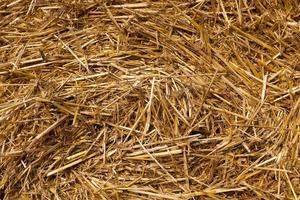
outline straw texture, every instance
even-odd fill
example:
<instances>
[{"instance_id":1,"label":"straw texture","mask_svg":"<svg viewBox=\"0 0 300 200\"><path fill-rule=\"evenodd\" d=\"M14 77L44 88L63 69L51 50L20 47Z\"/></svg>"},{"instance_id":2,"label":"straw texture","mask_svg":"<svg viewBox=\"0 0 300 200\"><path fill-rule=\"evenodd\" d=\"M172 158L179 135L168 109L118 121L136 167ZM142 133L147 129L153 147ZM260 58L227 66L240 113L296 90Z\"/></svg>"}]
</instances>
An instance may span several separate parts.
<instances>
[{"instance_id":1,"label":"straw texture","mask_svg":"<svg viewBox=\"0 0 300 200\"><path fill-rule=\"evenodd\" d=\"M0 0L0 199L19 199L23 200L40 199L158 199L187 200L210 199L299 199L300 195L300 97L300 8L298 0L211 0L177 1L73 0Z\"/></svg>"}]
</instances>

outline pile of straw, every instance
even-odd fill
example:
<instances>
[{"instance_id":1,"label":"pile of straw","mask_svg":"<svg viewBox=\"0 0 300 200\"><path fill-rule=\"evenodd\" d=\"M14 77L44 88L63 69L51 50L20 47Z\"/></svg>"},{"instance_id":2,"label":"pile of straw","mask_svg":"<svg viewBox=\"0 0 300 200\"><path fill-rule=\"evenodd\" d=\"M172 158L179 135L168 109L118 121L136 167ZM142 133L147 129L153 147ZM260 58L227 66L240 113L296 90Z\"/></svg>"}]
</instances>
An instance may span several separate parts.
<instances>
[{"instance_id":1,"label":"pile of straw","mask_svg":"<svg viewBox=\"0 0 300 200\"><path fill-rule=\"evenodd\" d=\"M0 0L0 199L117 199L192 199L299 199L300 191L300 97L300 7L298 0L270 0L260 1L252 0L136 1L114 0L101 1L91 0Z\"/></svg>"}]
</instances>

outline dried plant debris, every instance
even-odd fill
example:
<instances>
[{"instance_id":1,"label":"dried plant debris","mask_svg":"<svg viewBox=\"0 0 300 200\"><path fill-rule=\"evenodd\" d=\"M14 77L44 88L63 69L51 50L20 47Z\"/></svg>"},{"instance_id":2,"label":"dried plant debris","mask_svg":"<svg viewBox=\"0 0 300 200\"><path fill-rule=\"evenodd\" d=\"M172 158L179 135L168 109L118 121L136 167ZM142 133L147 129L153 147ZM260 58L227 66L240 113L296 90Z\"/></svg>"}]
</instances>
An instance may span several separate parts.
<instances>
[{"instance_id":1,"label":"dried plant debris","mask_svg":"<svg viewBox=\"0 0 300 200\"><path fill-rule=\"evenodd\" d=\"M0 0L0 199L38 199L170 199L174 200L221 199L299 199L300 193L300 8L298 0L212 0L174 1L76 0Z\"/></svg>"}]
</instances>

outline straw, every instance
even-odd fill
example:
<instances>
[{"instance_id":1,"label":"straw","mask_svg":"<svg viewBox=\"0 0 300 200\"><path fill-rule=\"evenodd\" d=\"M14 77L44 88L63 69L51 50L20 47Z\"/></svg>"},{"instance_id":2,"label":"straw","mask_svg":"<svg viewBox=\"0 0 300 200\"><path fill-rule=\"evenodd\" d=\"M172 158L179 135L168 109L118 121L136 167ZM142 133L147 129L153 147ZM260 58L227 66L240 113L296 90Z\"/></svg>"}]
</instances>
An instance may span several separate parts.
<instances>
[{"instance_id":1,"label":"straw","mask_svg":"<svg viewBox=\"0 0 300 200\"><path fill-rule=\"evenodd\" d=\"M10 200L15 199L27 200L40 199L172 199L181 200L194 199L300 199L299 153L300 111L300 5L298 0L273 1L239 0L151 1L88 1L0 0L0 199Z\"/></svg>"}]
</instances>

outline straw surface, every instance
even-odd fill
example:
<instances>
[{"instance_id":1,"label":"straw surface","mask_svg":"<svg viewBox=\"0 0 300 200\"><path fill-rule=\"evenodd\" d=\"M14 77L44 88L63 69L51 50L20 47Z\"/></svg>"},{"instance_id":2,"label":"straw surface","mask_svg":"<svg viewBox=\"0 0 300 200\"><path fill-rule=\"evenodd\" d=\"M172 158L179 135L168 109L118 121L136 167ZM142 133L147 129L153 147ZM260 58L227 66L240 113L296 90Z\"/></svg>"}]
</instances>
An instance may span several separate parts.
<instances>
[{"instance_id":1,"label":"straw surface","mask_svg":"<svg viewBox=\"0 0 300 200\"><path fill-rule=\"evenodd\" d=\"M213 0L175 1L75 0L0 0L0 199L58 199L187 199L299 199L300 195L300 111L300 8L298 0Z\"/></svg>"}]
</instances>

